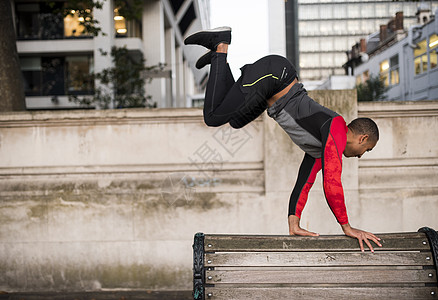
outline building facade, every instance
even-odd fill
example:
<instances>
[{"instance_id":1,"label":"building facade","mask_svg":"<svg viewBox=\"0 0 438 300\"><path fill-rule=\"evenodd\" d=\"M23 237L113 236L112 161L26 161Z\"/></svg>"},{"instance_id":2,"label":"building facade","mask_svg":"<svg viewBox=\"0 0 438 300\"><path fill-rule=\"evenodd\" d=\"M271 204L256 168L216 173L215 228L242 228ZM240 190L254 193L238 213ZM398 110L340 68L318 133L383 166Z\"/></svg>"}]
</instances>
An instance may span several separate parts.
<instances>
[{"instance_id":1,"label":"building facade","mask_svg":"<svg viewBox=\"0 0 438 300\"><path fill-rule=\"evenodd\" d=\"M306 82L317 81L321 83L331 75L346 75L342 66L345 61L345 53L359 38L370 34L379 30L379 26L399 11L403 11L406 27L416 23L415 13L419 2L407 1L373 1L369 0L363 1L307 0L298 0L298 29L300 79ZM438 7L438 3L431 1L425 2L431 2L434 7ZM288 35L287 39L292 38Z\"/></svg>"},{"instance_id":2,"label":"building facade","mask_svg":"<svg viewBox=\"0 0 438 300\"><path fill-rule=\"evenodd\" d=\"M144 91L150 99L150 105L160 107L183 107L192 106L191 95L198 93L207 74L206 70L197 70L194 66L195 61L201 54L198 49L186 49L183 42L185 36L195 31L209 27L209 0L144 0L141 6L141 18L130 19L120 14L115 0L104 0L102 8L88 11L98 23L102 32L95 36L83 32L82 18L74 9L65 17L59 11L64 6L64 1L56 1L51 4L47 1L14 0L12 6L16 29L17 45L24 81L27 109L62 109L79 107L70 101L68 95L79 97L93 94L97 87L107 88L111 94L111 87L105 87L97 80L88 83L85 74L97 73L114 66L113 58L109 54L114 46L120 48L126 47L129 58L134 60L143 55L147 66L160 66L159 71L142 75L148 78Z\"/></svg>"},{"instance_id":3,"label":"building facade","mask_svg":"<svg viewBox=\"0 0 438 300\"><path fill-rule=\"evenodd\" d=\"M417 13L418 23L412 26L407 30L397 30L388 36L380 32L378 43L367 44L365 48L367 52L361 52L358 57L360 63L353 69L357 84L363 83L371 76L380 77L388 89L385 95L385 100L434 100L438 99L438 66L437 62L438 52L438 8L433 15L429 6L423 5L419 5ZM365 42L377 38L375 34L365 39ZM360 59L364 54L367 59ZM353 56L349 61L356 59ZM384 25L383 30L387 31Z\"/></svg>"}]
</instances>

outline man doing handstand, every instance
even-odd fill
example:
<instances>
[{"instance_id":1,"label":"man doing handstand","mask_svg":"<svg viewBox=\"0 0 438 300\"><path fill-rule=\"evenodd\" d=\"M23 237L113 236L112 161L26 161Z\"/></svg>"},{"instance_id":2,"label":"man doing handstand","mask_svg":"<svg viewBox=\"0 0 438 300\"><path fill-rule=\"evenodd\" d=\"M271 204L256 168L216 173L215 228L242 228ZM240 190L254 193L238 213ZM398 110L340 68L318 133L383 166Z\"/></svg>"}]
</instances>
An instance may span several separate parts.
<instances>
[{"instance_id":1,"label":"man doing handstand","mask_svg":"<svg viewBox=\"0 0 438 300\"><path fill-rule=\"evenodd\" d=\"M354 120L347 126L342 116L317 103L308 96L306 91L298 80L295 67L285 58L277 55L271 55L264 57L252 64L248 64L241 68L242 76L235 82L227 61L228 46L231 42L231 27L222 27L212 30L200 31L185 38L185 44L194 44L206 47L210 50L197 61L196 67L201 68L208 64L212 64L207 85L203 113L206 126L219 126L228 123L234 128L241 128L258 117L267 109L268 115L276 121L305 153L295 186L290 197L288 219L290 235L315 236L319 235L300 227L300 218L311 188L319 171L323 171L323 185L326 199L345 235L358 239L361 250L364 251L363 241L374 252L370 239L381 247L378 237L371 233L351 227L348 221L341 178L342 168L342 156L360 158L364 153L373 149L379 138L379 132L375 122L367 118L359 118Z\"/></svg>"}]
</instances>

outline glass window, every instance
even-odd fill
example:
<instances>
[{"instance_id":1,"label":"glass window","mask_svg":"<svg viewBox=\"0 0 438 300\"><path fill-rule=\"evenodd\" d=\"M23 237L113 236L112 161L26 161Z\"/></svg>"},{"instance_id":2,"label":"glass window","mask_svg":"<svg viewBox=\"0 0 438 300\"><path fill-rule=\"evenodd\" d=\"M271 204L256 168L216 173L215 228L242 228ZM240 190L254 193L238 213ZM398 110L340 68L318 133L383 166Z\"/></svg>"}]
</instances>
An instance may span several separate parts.
<instances>
[{"instance_id":1,"label":"glass window","mask_svg":"<svg viewBox=\"0 0 438 300\"><path fill-rule=\"evenodd\" d=\"M390 83L391 85L395 85L399 84L399 60L398 55L396 55L390 58Z\"/></svg>"},{"instance_id":2,"label":"glass window","mask_svg":"<svg viewBox=\"0 0 438 300\"><path fill-rule=\"evenodd\" d=\"M335 41L335 50L340 51L348 49L347 40L346 38L342 37L337 37Z\"/></svg>"},{"instance_id":3,"label":"glass window","mask_svg":"<svg viewBox=\"0 0 438 300\"><path fill-rule=\"evenodd\" d=\"M64 79L64 75L65 57L41 57L42 73L42 95L46 96L55 95L65 95Z\"/></svg>"},{"instance_id":4,"label":"glass window","mask_svg":"<svg viewBox=\"0 0 438 300\"><path fill-rule=\"evenodd\" d=\"M389 61L387 60L385 60L380 63L380 77L383 81L385 85L385 86L389 86Z\"/></svg>"},{"instance_id":5,"label":"glass window","mask_svg":"<svg viewBox=\"0 0 438 300\"><path fill-rule=\"evenodd\" d=\"M309 37L303 37L301 38L300 39L300 44L299 42L300 51L309 52L320 51L319 43L320 39L319 38Z\"/></svg>"},{"instance_id":6,"label":"glass window","mask_svg":"<svg viewBox=\"0 0 438 300\"><path fill-rule=\"evenodd\" d=\"M347 18L347 4L338 4L337 3L336 8L334 11L334 18L339 19L343 19Z\"/></svg>"},{"instance_id":7,"label":"glass window","mask_svg":"<svg viewBox=\"0 0 438 300\"><path fill-rule=\"evenodd\" d=\"M353 33L360 32L360 21L358 20L349 20L348 23L348 29L349 33Z\"/></svg>"},{"instance_id":8,"label":"glass window","mask_svg":"<svg viewBox=\"0 0 438 300\"><path fill-rule=\"evenodd\" d=\"M90 93L93 89L93 81L90 75L93 67L92 56L67 56L66 59L66 86L68 94L86 94Z\"/></svg>"},{"instance_id":9,"label":"glass window","mask_svg":"<svg viewBox=\"0 0 438 300\"><path fill-rule=\"evenodd\" d=\"M114 10L114 24L115 26L116 36L126 36L127 34L127 30L126 21L125 17L120 15L117 8L115 9Z\"/></svg>"},{"instance_id":10,"label":"glass window","mask_svg":"<svg viewBox=\"0 0 438 300\"><path fill-rule=\"evenodd\" d=\"M303 20L314 19L318 19L319 17L319 15L317 7L309 5L302 5L298 7L299 19Z\"/></svg>"},{"instance_id":11,"label":"glass window","mask_svg":"<svg viewBox=\"0 0 438 300\"><path fill-rule=\"evenodd\" d=\"M388 5L386 4L382 4L378 3L380 4L375 4L375 16L378 17L387 17L389 15L388 10Z\"/></svg>"},{"instance_id":12,"label":"glass window","mask_svg":"<svg viewBox=\"0 0 438 300\"><path fill-rule=\"evenodd\" d=\"M395 85L399 84L399 60L398 55L393 55L389 60L385 60L380 63L380 76L383 80L385 84L385 86Z\"/></svg>"},{"instance_id":13,"label":"glass window","mask_svg":"<svg viewBox=\"0 0 438 300\"><path fill-rule=\"evenodd\" d=\"M300 21L299 24L299 28L300 34L305 35L314 34L319 32L319 21Z\"/></svg>"},{"instance_id":14,"label":"glass window","mask_svg":"<svg viewBox=\"0 0 438 300\"><path fill-rule=\"evenodd\" d=\"M331 21L324 21L320 22L320 31L322 34L326 34L326 35L334 33L333 32L333 22Z\"/></svg>"},{"instance_id":15,"label":"glass window","mask_svg":"<svg viewBox=\"0 0 438 300\"><path fill-rule=\"evenodd\" d=\"M323 19L329 19L333 18L333 5L319 5L320 14L320 18Z\"/></svg>"},{"instance_id":16,"label":"glass window","mask_svg":"<svg viewBox=\"0 0 438 300\"><path fill-rule=\"evenodd\" d=\"M338 20L340 21L335 21L334 24L333 28L334 34L342 34L347 33L347 22L343 20Z\"/></svg>"},{"instance_id":17,"label":"glass window","mask_svg":"<svg viewBox=\"0 0 438 300\"><path fill-rule=\"evenodd\" d=\"M363 18L366 18L375 17L375 15L374 4L362 4L361 7L361 13Z\"/></svg>"},{"instance_id":18,"label":"glass window","mask_svg":"<svg viewBox=\"0 0 438 300\"><path fill-rule=\"evenodd\" d=\"M64 36L67 37L75 37L88 35L84 33L85 28L84 26L80 24L80 22L84 22L84 18L83 17L79 17L79 13L77 11L73 10L70 12L74 15L67 15L64 19Z\"/></svg>"},{"instance_id":19,"label":"glass window","mask_svg":"<svg viewBox=\"0 0 438 300\"><path fill-rule=\"evenodd\" d=\"M356 4L350 4L348 7L348 14L349 18L360 18L361 16L360 12L361 10L360 5Z\"/></svg>"},{"instance_id":20,"label":"glass window","mask_svg":"<svg viewBox=\"0 0 438 300\"><path fill-rule=\"evenodd\" d=\"M300 66L301 68L318 67L320 66L320 54L314 54L308 53L310 54L301 54L300 57Z\"/></svg>"},{"instance_id":21,"label":"glass window","mask_svg":"<svg viewBox=\"0 0 438 300\"><path fill-rule=\"evenodd\" d=\"M369 34L376 32L378 27L376 27L375 21L371 20L362 20L361 23L361 30L366 33Z\"/></svg>"},{"instance_id":22,"label":"glass window","mask_svg":"<svg viewBox=\"0 0 438 300\"><path fill-rule=\"evenodd\" d=\"M321 39L321 44L324 51L334 51L334 38L332 37L323 37L325 38Z\"/></svg>"},{"instance_id":23,"label":"glass window","mask_svg":"<svg viewBox=\"0 0 438 300\"><path fill-rule=\"evenodd\" d=\"M432 34L429 39L430 57L430 68L433 69L437 67L438 45L438 35L436 34Z\"/></svg>"},{"instance_id":24,"label":"glass window","mask_svg":"<svg viewBox=\"0 0 438 300\"><path fill-rule=\"evenodd\" d=\"M20 63L22 72L25 94L25 95L30 96L41 95L41 75L42 71L41 62L41 57L20 57Z\"/></svg>"},{"instance_id":25,"label":"glass window","mask_svg":"<svg viewBox=\"0 0 438 300\"><path fill-rule=\"evenodd\" d=\"M34 39L38 38L39 34L40 26L40 20L39 15L40 7L38 3L34 3L30 4L16 4L17 24L17 38Z\"/></svg>"},{"instance_id":26,"label":"glass window","mask_svg":"<svg viewBox=\"0 0 438 300\"><path fill-rule=\"evenodd\" d=\"M417 48L414 49L414 65L415 75L417 75L427 71L427 44L426 40L424 40L417 43Z\"/></svg>"},{"instance_id":27,"label":"glass window","mask_svg":"<svg viewBox=\"0 0 438 300\"><path fill-rule=\"evenodd\" d=\"M320 57L321 61L321 66L324 67L333 67L334 65L334 61L333 54L331 53L325 53L320 55L322 56Z\"/></svg>"},{"instance_id":28,"label":"glass window","mask_svg":"<svg viewBox=\"0 0 438 300\"><path fill-rule=\"evenodd\" d=\"M414 50L414 56L418 56L423 54L426 53L427 49L427 45L426 40L424 40L418 43L416 48Z\"/></svg>"}]
</instances>

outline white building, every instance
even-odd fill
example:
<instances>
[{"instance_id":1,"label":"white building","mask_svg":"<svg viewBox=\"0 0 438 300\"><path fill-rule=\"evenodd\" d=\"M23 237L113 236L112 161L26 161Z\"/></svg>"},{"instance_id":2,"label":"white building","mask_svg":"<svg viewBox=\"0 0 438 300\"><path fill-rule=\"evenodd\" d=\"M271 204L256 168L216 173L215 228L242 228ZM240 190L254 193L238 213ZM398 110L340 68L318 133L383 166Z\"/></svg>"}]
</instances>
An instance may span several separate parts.
<instances>
[{"instance_id":1,"label":"white building","mask_svg":"<svg viewBox=\"0 0 438 300\"><path fill-rule=\"evenodd\" d=\"M438 66L437 62L438 50L438 8L435 12L435 17L431 12L424 4L419 6L417 14L419 23L410 27L407 31L394 32L391 36L387 36L382 42L382 35L380 35L380 41L370 46L370 39L378 39L376 34L368 37L368 41L367 52L361 54L359 58L365 54L366 59L362 59L363 62L354 67L354 73L357 83L365 82L371 75L378 76L383 79L385 84L388 88L386 100L434 100L438 99Z\"/></svg>"},{"instance_id":2,"label":"white building","mask_svg":"<svg viewBox=\"0 0 438 300\"><path fill-rule=\"evenodd\" d=\"M78 15L63 17L54 13L48 1L28 0L13 0L13 14L16 22L17 48L21 63L25 84L26 104L28 109L44 109L73 108L78 106L69 101L67 94L82 95L90 95L99 82L86 84L72 80L72 72L86 74L100 71L113 65L111 55L101 55L105 52L110 53L112 46L127 47L130 56L135 57L143 53L147 66L165 64L165 69L161 72L154 74L151 82L146 85L146 93L158 107L183 107L192 106L191 95L198 94L207 75L207 70L197 70L194 66L195 62L203 53L202 49L187 48L183 44L184 38L191 33L209 27L209 0L143 0L141 20L129 20L119 14L113 0L103 0L103 9L95 9L92 13L105 35L100 34L95 37L83 34ZM62 5L64 1L55 1L55 8Z\"/></svg>"}]
</instances>

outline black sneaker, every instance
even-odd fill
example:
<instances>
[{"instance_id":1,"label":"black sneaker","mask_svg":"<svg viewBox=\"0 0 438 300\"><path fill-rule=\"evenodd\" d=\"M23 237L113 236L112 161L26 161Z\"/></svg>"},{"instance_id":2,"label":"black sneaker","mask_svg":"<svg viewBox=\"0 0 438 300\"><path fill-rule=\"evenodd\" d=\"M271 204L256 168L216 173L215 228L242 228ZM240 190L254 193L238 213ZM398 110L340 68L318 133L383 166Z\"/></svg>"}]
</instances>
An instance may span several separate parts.
<instances>
[{"instance_id":1,"label":"black sneaker","mask_svg":"<svg viewBox=\"0 0 438 300\"><path fill-rule=\"evenodd\" d=\"M212 53L214 53L211 51L209 51L206 53L198 59L196 63L196 67L197 69L201 69L206 66L206 65L211 64Z\"/></svg>"},{"instance_id":2,"label":"black sneaker","mask_svg":"<svg viewBox=\"0 0 438 300\"><path fill-rule=\"evenodd\" d=\"M231 27L219 27L214 29L201 31L195 33L189 36L184 40L184 44L187 45L194 44L203 46L213 51L217 50L216 49L218 44L222 43L229 44L231 43Z\"/></svg>"}]
</instances>

